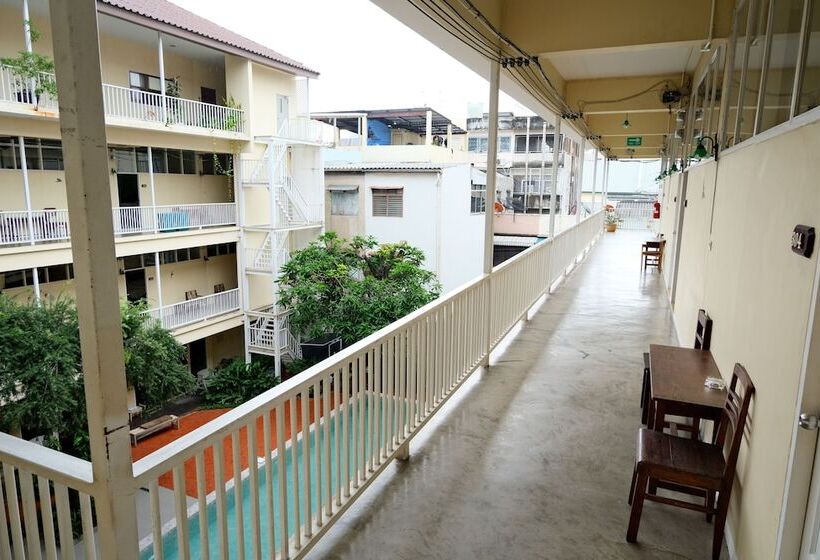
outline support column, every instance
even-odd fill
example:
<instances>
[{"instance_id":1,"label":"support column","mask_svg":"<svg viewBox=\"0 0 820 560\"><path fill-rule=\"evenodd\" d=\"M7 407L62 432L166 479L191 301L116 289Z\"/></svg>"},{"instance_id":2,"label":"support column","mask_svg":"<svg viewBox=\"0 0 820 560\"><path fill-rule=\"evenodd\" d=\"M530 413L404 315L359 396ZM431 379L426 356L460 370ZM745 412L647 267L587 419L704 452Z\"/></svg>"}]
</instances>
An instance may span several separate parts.
<instances>
[{"instance_id":1,"label":"support column","mask_svg":"<svg viewBox=\"0 0 820 560\"><path fill-rule=\"evenodd\" d=\"M150 190L152 210L153 230L156 235L158 232L158 216L155 191L155 183L153 165L152 148L148 145L147 152Z\"/></svg>"},{"instance_id":2,"label":"support column","mask_svg":"<svg viewBox=\"0 0 820 560\"><path fill-rule=\"evenodd\" d=\"M595 210L596 188L597 174L597 168L598 150L596 149L594 153L593 175L592 188L591 209L593 213Z\"/></svg>"},{"instance_id":3,"label":"support column","mask_svg":"<svg viewBox=\"0 0 820 560\"><path fill-rule=\"evenodd\" d=\"M546 150L547 145L546 142L546 122L542 120L542 131L541 154L541 162L539 182L540 183L539 192L539 215L543 215L543 205L544 183L545 172ZM540 222L539 224L539 234L540 232Z\"/></svg>"},{"instance_id":4,"label":"support column","mask_svg":"<svg viewBox=\"0 0 820 560\"><path fill-rule=\"evenodd\" d=\"M89 436L94 482L94 503L98 530L96 534L100 557L108 559L136 559L138 550L135 495L129 436L129 425L117 272L115 256L112 208L103 106L96 1L79 0L74 2L49 2L51 21L61 23L52 27L59 106L60 133L62 137L69 216L72 229L72 248Z\"/></svg>"},{"instance_id":5,"label":"support column","mask_svg":"<svg viewBox=\"0 0 820 560\"><path fill-rule=\"evenodd\" d=\"M425 145L429 146L432 145L432 110L427 109L426 113L426 117L425 140Z\"/></svg>"},{"instance_id":6,"label":"support column","mask_svg":"<svg viewBox=\"0 0 820 560\"><path fill-rule=\"evenodd\" d=\"M524 212L527 213L529 188L529 171L530 149L530 126L531 118L528 116L526 120L525 145L524 164L524 177L522 187L523 185L524 201Z\"/></svg>"},{"instance_id":7,"label":"support column","mask_svg":"<svg viewBox=\"0 0 820 560\"><path fill-rule=\"evenodd\" d=\"M490 63L489 96L489 116L485 195L484 253L483 273L488 276L493 270L494 241L494 204L496 197L497 154L498 130L498 113L500 70L500 63L494 59ZM483 367L489 367L489 354L492 342L491 338L492 310L491 287L488 285L485 304L487 317L485 326L487 331L486 348L487 355L482 363Z\"/></svg>"},{"instance_id":8,"label":"support column","mask_svg":"<svg viewBox=\"0 0 820 560\"><path fill-rule=\"evenodd\" d=\"M452 143L453 135L452 129L452 125L450 122L447 126L447 130L446 143L448 148L453 149Z\"/></svg>"},{"instance_id":9,"label":"support column","mask_svg":"<svg viewBox=\"0 0 820 560\"><path fill-rule=\"evenodd\" d=\"M602 207L605 207L608 202L609 175L610 169L610 164L611 160L606 156L605 163L604 176L604 180L602 198Z\"/></svg>"},{"instance_id":10,"label":"support column","mask_svg":"<svg viewBox=\"0 0 820 560\"><path fill-rule=\"evenodd\" d=\"M24 38L25 48L26 52L31 53L33 50L31 34L30 16L29 9L29 5L28 0L23 0L23 16Z\"/></svg>"},{"instance_id":11,"label":"support column","mask_svg":"<svg viewBox=\"0 0 820 560\"><path fill-rule=\"evenodd\" d=\"M18 136L18 143L19 155L21 166L21 170L23 178L24 196L26 211L27 226L29 237L29 245L35 245L35 238L33 214L30 192L30 187L25 149L24 140L24 136ZM32 271L33 285L35 297L35 302L39 305L41 297L39 282L39 276L37 268L33 266Z\"/></svg>"},{"instance_id":12,"label":"support column","mask_svg":"<svg viewBox=\"0 0 820 560\"><path fill-rule=\"evenodd\" d=\"M157 39L159 68L162 109L163 122L168 123L166 84L165 79L164 57L163 41L161 32L157 32Z\"/></svg>"},{"instance_id":13,"label":"support column","mask_svg":"<svg viewBox=\"0 0 820 560\"><path fill-rule=\"evenodd\" d=\"M585 157L586 139L582 138L580 145L580 162L579 171L577 179L576 198L576 224L580 223L581 217L582 203L581 205L582 186L585 164Z\"/></svg>"},{"instance_id":14,"label":"support column","mask_svg":"<svg viewBox=\"0 0 820 560\"><path fill-rule=\"evenodd\" d=\"M360 140L362 149L366 149L368 142L368 121L367 116L362 116L359 122L360 124Z\"/></svg>"},{"instance_id":15,"label":"support column","mask_svg":"<svg viewBox=\"0 0 820 560\"><path fill-rule=\"evenodd\" d=\"M163 308L164 304L163 305L162 287L161 278L160 253L155 251L154 253L155 265L155 269L157 288L157 299L160 310ZM160 312L160 318L161 316L161 310Z\"/></svg>"},{"instance_id":16,"label":"support column","mask_svg":"<svg viewBox=\"0 0 820 560\"><path fill-rule=\"evenodd\" d=\"M555 222L557 206L557 189L560 159L560 155L563 148L561 138L561 129L562 117L556 114L556 123L554 129L553 154L552 185L551 183L550 205L549 238L553 240L555 233Z\"/></svg>"}]
</instances>

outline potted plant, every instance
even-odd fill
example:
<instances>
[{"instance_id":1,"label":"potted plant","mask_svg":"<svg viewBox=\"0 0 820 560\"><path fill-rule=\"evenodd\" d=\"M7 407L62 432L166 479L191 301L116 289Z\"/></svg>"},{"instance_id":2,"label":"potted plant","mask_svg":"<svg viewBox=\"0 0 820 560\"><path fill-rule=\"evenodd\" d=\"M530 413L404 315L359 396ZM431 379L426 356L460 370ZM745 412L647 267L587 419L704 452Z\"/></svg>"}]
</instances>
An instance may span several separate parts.
<instances>
[{"instance_id":1,"label":"potted plant","mask_svg":"<svg viewBox=\"0 0 820 560\"><path fill-rule=\"evenodd\" d=\"M605 217L604 222L607 232L615 232L618 224L620 220L617 215L614 211L607 211Z\"/></svg>"},{"instance_id":2,"label":"potted plant","mask_svg":"<svg viewBox=\"0 0 820 560\"><path fill-rule=\"evenodd\" d=\"M56 99L57 89L54 73L54 62L48 57L34 52L20 51L16 57L9 57L0 59L0 63L9 69L13 77L13 84L18 101L24 103L32 103L38 109L41 96L47 94ZM36 42L39 38L39 33L30 27L32 43Z\"/></svg>"}]
</instances>

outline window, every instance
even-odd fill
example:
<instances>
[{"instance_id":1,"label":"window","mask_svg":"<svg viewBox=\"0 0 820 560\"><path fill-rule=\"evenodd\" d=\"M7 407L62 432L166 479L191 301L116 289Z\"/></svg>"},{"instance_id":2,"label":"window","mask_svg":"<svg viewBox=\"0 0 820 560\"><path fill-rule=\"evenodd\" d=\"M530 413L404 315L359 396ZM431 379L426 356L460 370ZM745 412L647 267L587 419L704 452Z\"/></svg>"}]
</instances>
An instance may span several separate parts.
<instances>
[{"instance_id":1,"label":"window","mask_svg":"<svg viewBox=\"0 0 820 560\"><path fill-rule=\"evenodd\" d=\"M515 135L515 153L525 153L528 151L531 153L540 153L542 148L542 135L531 134L529 137L529 151L527 148L527 135Z\"/></svg>"},{"instance_id":2,"label":"window","mask_svg":"<svg viewBox=\"0 0 820 560\"><path fill-rule=\"evenodd\" d=\"M135 151L136 151L136 162L137 172L142 173L149 173L148 151L146 147L137 147Z\"/></svg>"},{"instance_id":3,"label":"window","mask_svg":"<svg viewBox=\"0 0 820 560\"><path fill-rule=\"evenodd\" d=\"M137 171L136 155L134 149L130 147L118 148L111 149L111 156L114 161L117 172L124 173L133 173Z\"/></svg>"},{"instance_id":4,"label":"window","mask_svg":"<svg viewBox=\"0 0 820 560\"><path fill-rule=\"evenodd\" d=\"M161 94L161 82L160 77L138 72L129 71L129 84L132 89L147 92ZM177 89L176 84L176 79L165 77L166 87L166 93Z\"/></svg>"},{"instance_id":5,"label":"window","mask_svg":"<svg viewBox=\"0 0 820 560\"><path fill-rule=\"evenodd\" d=\"M354 186L349 186L341 185L339 186L329 186L331 207L331 215L344 216L358 216L359 198L358 187Z\"/></svg>"},{"instance_id":6,"label":"window","mask_svg":"<svg viewBox=\"0 0 820 560\"><path fill-rule=\"evenodd\" d=\"M486 206L485 202L486 198L485 185L472 185L471 189L470 208L470 212L473 214L477 214L484 213Z\"/></svg>"},{"instance_id":7,"label":"window","mask_svg":"<svg viewBox=\"0 0 820 560\"><path fill-rule=\"evenodd\" d=\"M468 151L480 153L486 153L488 149L488 139L485 137L481 137L477 138L468 138Z\"/></svg>"},{"instance_id":8,"label":"window","mask_svg":"<svg viewBox=\"0 0 820 560\"><path fill-rule=\"evenodd\" d=\"M375 188L372 190L373 212L373 217L403 217L403 188Z\"/></svg>"},{"instance_id":9,"label":"window","mask_svg":"<svg viewBox=\"0 0 820 560\"><path fill-rule=\"evenodd\" d=\"M815 1L811 10L811 20L808 26L809 33L807 40L805 63L802 73L801 85L797 101L796 114L801 114L820 105L820 65L818 61L820 57L820 5Z\"/></svg>"},{"instance_id":10,"label":"window","mask_svg":"<svg viewBox=\"0 0 820 560\"><path fill-rule=\"evenodd\" d=\"M0 137L0 169L17 169L17 154L16 139L12 137Z\"/></svg>"},{"instance_id":11,"label":"window","mask_svg":"<svg viewBox=\"0 0 820 560\"><path fill-rule=\"evenodd\" d=\"M168 171L167 163L166 158L166 150L161 148L152 148L152 155L153 167L154 173L167 173Z\"/></svg>"},{"instance_id":12,"label":"window","mask_svg":"<svg viewBox=\"0 0 820 560\"><path fill-rule=\"evenodd\" d=\"M502 136L498 138L498 153L507 152L511 152L511 142L512 140L510 136Z\"/></svg>"},{"instance_id":13,"label":"window","mask_svg":"<svg viewBox=\"0 0 820 560\"><path fill-rule=\"evenodd\" d=\"M196 155L194 151L182 150L182 156L183 174L196 174Z\"/></svg>"},{"instance_id":14,"label":"window","mask_svg":"<svg viewBox=\"0 0 820 560\"><path fill-rule=\"evenodd\" d=\"M214 160L215 154L200 154L200 167L202 175L216 175L216 169L214 164Z\"/></svg>"},{"instance_id":15,"label":"window","mask_svg":"<svg viewBox=\"0 0 820 560\"><path fill-rule=\"evenodd\" d=\"M182 159L180 150L176 150L168 149L167 152L167 173L174 174L182 174Z\"/></svg>"},{"instance_id":16,"label":"window","mask_svg":"<svg viewBox=\"0 0 820 560\"><path fill-rule=\"evenodd\" d=\"M42 168L45 170L64 170L64 165L61 145L61 141L57 140L53 140L41 139L41 150Z\"/></svg>"},{"instance_id":17,"label":"window","mask_svg":"<svg viewBox=\"0 0 820 560\"><path fill-rule=\"evenodd\" d=\"M206 255L208 258L212 257L219 256L236 253L236 243L222 243L224 244L210 245L206 247Z\"/></svg>"},{"instance_id":18,"label":"window","mask_svg":"<svg viewBox=\"0 0 820 560\"><path fill-rule=\"evenodd\" d=\"M759 117L760 121L758 131L763 131L788 120L790 116L792 94L798 54L803 7L803 0L779 0L774 3L772 17L773 33L771 39L769 66L764 85L763 112Z\"/></svg>"},{"instance_id":19,"label":"window","mask_svg":"<svg viewBox=\"0 0 820 560\"><path fill-rule=\"evenodd\" d=\"M54 140L35 138L24 138L26 161L27 170L64 170L61 142L58 140ZM0 137L0 169L22 169L22 163L19 152L17 137Z\"/></svg>"},{"instance_id":20,"label":"window","mask_svg":"<svg viewBox=\"0 0 820 560\"><path fill-rule=\"evenodd\" d=\"M43 279L42 273L40 276L41 281L47 282L51 282L64 281L69 279L68 269L67 265L63 264L62 265L58 265L47 267L47 279Z\"/></svg>"}]
</instances>

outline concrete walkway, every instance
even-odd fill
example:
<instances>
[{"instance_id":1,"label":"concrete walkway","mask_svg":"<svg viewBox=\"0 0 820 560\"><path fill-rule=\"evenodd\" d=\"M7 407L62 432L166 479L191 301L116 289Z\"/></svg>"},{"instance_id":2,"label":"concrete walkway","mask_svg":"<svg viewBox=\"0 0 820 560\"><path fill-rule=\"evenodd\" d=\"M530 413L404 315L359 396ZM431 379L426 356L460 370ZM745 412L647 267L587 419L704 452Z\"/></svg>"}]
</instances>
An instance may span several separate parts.
<instances>
[{"instance_id":1,"label":"concrete walkway","mask_svg":"<svg viewBox=\"0 0 820 560\"><path fill-rule=\"evenodd\" d=\"M647 502L637 545L626 544L625 535L629 512L627 497L634 457L643 352L650 342L677 344L662 279L656 272L642 276L639 267L639 246L647 233L621 231L606 235L568 279L494 357L489 372L477 372L411 446L411 460L387 470L313 550L309 558L358 559L612 559L627 558L698 559L710 557L712 527L700 514Z\"/></svg>"}]
</instances>

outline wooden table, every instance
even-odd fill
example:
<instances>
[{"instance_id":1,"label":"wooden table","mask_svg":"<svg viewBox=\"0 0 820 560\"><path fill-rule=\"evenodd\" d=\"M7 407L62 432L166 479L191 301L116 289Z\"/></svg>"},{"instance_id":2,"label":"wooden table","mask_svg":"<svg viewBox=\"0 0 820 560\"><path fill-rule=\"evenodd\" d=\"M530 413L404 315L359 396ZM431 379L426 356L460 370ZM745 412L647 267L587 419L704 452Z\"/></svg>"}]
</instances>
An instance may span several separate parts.
<instances>
[{"instance_id":1,"label":"wooden table","mask_svg":"<svg viewBox=\"0 0 820 560\"><path fill-rule=\"evenodd\" d=\"M710 352L686 348L652 344L650 348L650 412L647 427L662 432L667 414L697 419L720 420L727 393L725 389L721 390L709 389L704 384L707 377L722 377Z\"/></svg>"}]
</instances>

